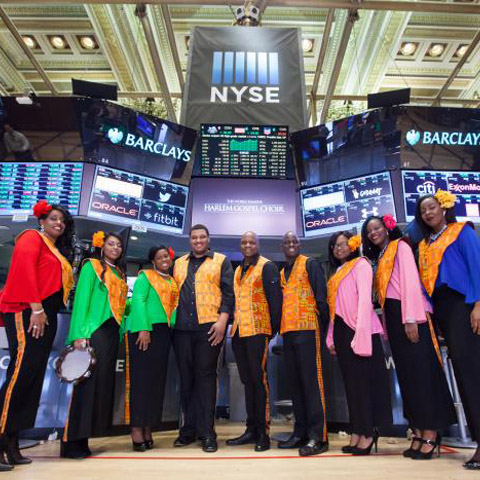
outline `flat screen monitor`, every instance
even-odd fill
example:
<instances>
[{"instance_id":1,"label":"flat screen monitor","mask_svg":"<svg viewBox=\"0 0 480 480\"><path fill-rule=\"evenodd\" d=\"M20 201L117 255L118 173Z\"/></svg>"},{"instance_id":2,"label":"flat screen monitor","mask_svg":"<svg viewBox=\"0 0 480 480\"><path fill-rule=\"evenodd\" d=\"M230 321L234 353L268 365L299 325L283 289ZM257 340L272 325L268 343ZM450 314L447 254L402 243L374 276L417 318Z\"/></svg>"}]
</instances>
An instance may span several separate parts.
<instances>
[{"instance_id":1,"label":"flat screen monitor","mask_svg":"<svg viewBox=\"0 0 480 480\"><path fill-rule=\"evenodd\" d=\"M77 99L82 136L85 153L85 160L105 166L126 170L137 174L179 183L185 185L189 184L193 166L193 151L197 137L197 131L157 117L137 112L128 108L101 100L91 99Z\"/></svg>"},{"instance_id":2,"label":"flat screen monitor","mask_svg":"<svg viewBox=\"0 0 480 480\"><path fill-rule=\"evenodd\" d=\"M229 177L274 178L283 179L292 177L287 167L288 137L288 130L287 126L202 124L200 140L200 170L198 174L202 176Z\"/></svg>"},{"instance_id":3,"label":"flat screen monitor","mask_svg":"<svg viewBox=\"0 0 480 480\"><path fill-rule=\"evenodd\" d=\"M410 221L414 219L416 205L418 198L424 195L431 194L435 194L439 188L454 193L457 197L457 201L455 205L455 213L458 220L463 221L471 221L476 223L480 223L480 172L456 171L420 171L404 170L402 174L406 220Z\"/></svg>"},{"instance_id":4,"label":"flat screen monitor","mask_svg":"<svg viewBox=\"0 0 480 480\"><path fill-rule=\"evenodd\" d=\"M348 230L354 227L359 228L367 217L374 215L382 216L386 214L391 214L395 216L395 208L391 180L389 172L385 172L354 178L349 180L321 185L301 190L301 197L304 231L306 237L318 236L332 233L337 231Z\"/></svg>"},{"instance_id":5,"label":"flat screen monitor","mask_svg":"<svg viewBox=\"0 0 480 480\"><path fill-rule=\"evenodd\" d=\"M138 225L146 228L178 234L183 233L188 194L188 187L108 167L96 166L93 185L87 216L131 226Z\"/></svg>"},{"instance_id":6,"label":"flat screen monitor","mask_svg":"<svg viewBox=\"0 0 480 480\"><path fill-rule=\"evenodd\" d=\"M66 208L73 215L78 215L80 201L83 171L83 164L66 162L58 163L43 163L32 162L28 163L2 162L0 166L0 215L32 214L34 205L40 200L46 200L51 204L58 204Z\"/></svg>"},{"instance_id":7,"label":"flat screen monitor","mask_svg":"<svg viewBox=\"0 0 480 480\"><path fill-rule=\"evenodd\" d=\"M221 235L241 235L248 230L255 231L258 235L271 236L282 236L288 231L296 231L298 204L298 198L295 181L291 180L243 179L197 178L192 181L192 224L206 224L212 234Z\"/></svg>"}]
</instances>

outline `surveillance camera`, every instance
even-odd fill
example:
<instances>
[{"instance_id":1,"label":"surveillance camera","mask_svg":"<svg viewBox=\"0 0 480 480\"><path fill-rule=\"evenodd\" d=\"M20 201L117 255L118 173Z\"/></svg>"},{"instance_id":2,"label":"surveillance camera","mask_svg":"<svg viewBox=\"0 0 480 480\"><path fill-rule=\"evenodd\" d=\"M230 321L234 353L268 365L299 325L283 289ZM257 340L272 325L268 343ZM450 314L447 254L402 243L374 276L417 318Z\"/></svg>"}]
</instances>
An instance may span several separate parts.
<instances>
[{"instance_id":1,"label":"surveillance camera","mask_svg":"<svg viewBox=\"0 0 480 480\"><path fill-rule=\"evenodd\" d=\"M253 18L253 19L258 21L260 16L260 10L259 8L255 6L251 6L250 10L249 11L249 17Z\"/></svg>"},{"instance_id":2,"label":"surveillance camera","mask_svg":"<svg viewBox=\"0 0 480 480\"><path fill-rule=\"evenodd\" d=\"M237 7L235 10L235 18L238 20L242 20L245 16L245 9L242 5L242 7Z\"/></svg>"}]
</instances>

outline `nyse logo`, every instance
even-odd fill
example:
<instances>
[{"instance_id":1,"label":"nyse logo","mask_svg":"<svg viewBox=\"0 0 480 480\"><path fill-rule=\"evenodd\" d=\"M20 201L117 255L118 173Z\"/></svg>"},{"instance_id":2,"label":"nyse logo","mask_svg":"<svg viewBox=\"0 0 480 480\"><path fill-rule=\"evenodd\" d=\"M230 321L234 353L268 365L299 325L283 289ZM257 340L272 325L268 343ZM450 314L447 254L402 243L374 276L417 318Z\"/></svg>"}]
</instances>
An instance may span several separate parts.
<instances>
[{"instance_id":1,"label":"nyse logo","mask_svg":"<svg viewBox=\"0 0 480 480\"><path fill-rule=\"evenodd\" d=\"M424 195L433 195L435 194L437 189L435 183L432 181L426 180L428 181L423 182L423 184L418 185L416 189L419 194Z\"/></svg>"},{"instance_id":2,"label":"nyse logo","mask_svg":"<svg viewBox=\"0 0 480 480\"><path fill-rule=\"evenodd\" d=\"M253 103L280 103L279 94L279 64L277 52L223 52L215 51L213 55L213 60L210 97L210 103L223 103L234 102L239 103L246 101Z\"/></svg>"}]
</instances>

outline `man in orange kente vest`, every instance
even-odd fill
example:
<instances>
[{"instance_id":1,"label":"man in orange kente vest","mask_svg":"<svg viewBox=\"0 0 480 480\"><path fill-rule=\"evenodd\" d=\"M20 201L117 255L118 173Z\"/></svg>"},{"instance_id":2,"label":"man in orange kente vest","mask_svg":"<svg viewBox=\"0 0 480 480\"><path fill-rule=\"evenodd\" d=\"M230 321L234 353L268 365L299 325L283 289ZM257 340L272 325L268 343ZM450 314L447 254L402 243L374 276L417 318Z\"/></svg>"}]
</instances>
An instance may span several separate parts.
<instances>
[{"instance_id":1,"label":"man in orange kente vest","mask_svg":"<svg viewBox=\"0 0 480 480\"><path fill-rule=\"evenodd\" d=\"M269 429L270 425L270 404L267 374L267 361L269 341L278 331L281 315L282 296L279 280L278 270L275 264L259 254L259 240L255 232L245 232L241 239L240 246L244 259L241 266L237 267L234 279L235 303L235 315L231 332L232 340L232 348L236 359L241 381L244 386L247 415L247 429L241 436L227 441L227 445L236 445L255 444L254 450L260 452L270 449Z\"/></svg>"},{"instance_id":2,"label":"man in orange kente vest","mask_svg":"<svg viewBox=\"0 0 480 480\"><path fill-rule=\"evenodd\" d=\"M283 296L283 305L280 332L283 337L284 354L290 383L292 390L293 409L295 418L294 432L288 440L279 442L278 447L283 449L292 448L299 448L299 455L306 456L319 454L328 450L328 446L320 345L321 319L326 319L326 284L323 270L317 261L300 254L300 241L294 232L287 232L283 237L282 247L286 260L286 266L280 273Z\"/></svg>"},{"instance_id":3,"label":"man in orange kente vest","mask_svg":"<svg viewBox=\"0 0 480 480\"><path fill-rule=\"evenodd\" d=\"M217 387L217 366L218 358L224 338L227 322L234 303L233 284L233 270L231 264L224 255L209 250L209 230L203 225L196 225L191 228L190 235L191 252L176 260L173 275L180 291L175 328L173 335L173 344L181 381L181 401L183 421L178 438L174 442L175 447L187 446L200 438L204 452L215 452L218 447L214 427Z\"/></svg>"}]
</instances>

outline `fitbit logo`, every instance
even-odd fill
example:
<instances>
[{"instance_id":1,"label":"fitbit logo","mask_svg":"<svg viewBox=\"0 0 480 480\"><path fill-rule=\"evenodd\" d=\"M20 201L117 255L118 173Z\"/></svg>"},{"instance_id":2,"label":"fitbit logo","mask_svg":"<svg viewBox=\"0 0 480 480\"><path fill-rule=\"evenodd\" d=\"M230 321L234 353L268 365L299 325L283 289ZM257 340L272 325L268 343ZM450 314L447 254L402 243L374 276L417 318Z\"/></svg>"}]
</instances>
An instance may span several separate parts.
<instances>
[{"instance_id":1,"label":"fitbit logo","mask_svg":"<svg viewBox=\"0 0 480 480\"><path fill-rule=\"evenodd\" d=\"M210 97L210 103L223 103L248 101L254 103L280 103L279 96L279 60L277 52L226 52L214 51L213 58Z\"/></svg>"}]
</instances>

